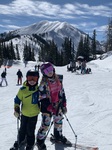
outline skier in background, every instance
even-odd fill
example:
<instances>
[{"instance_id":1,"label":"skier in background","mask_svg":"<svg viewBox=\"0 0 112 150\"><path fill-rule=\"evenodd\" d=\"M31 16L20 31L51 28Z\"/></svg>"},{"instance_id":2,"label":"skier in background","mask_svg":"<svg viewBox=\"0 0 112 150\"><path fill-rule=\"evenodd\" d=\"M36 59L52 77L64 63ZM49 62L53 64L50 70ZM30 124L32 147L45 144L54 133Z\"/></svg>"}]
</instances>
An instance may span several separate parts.
<instances>
[{"instance_id":1,"label":"skier in background","mask_svg":"<svg viewBox=\"0 0 112 150\"><path fill-rule=\"evenodd\" d=\"M22 79L23 75L20 69L18 69L17 74L18 78L17 82L18 86L20 84L21 86L22 82Z\"/></svg>"},{"instance_id":2,"label":"skier in background","mask_svg":"<svg viewBox=\"0 0 112 150\"><path fill-rule=\"evenodd\" d=\"M6 84L7 87L8 85L6 77L7 74L6 71L3 71L1 75L1 81L0 85L1 87L4 80Z\"/></svg>"},{"instance_id":3,"label":"skier in background","mask_svg":"<svg viewBox=\"0 0 112 150\"><path fill-rule=\"evenodd\" d=\"M81 62L81 74L85 74L86 72L86 60L83 60L82 64Z\"/></svg>"},{"instance_id":4,"label":"skier in background","mask_svg":"<svg viewBox=\"0 0 112 150\"><path fill-rule=\"evenodd\" d=\"M40 67L39 63L37 67L38 67L38 73L40 68Z\"/></svg>"}]
</instances>

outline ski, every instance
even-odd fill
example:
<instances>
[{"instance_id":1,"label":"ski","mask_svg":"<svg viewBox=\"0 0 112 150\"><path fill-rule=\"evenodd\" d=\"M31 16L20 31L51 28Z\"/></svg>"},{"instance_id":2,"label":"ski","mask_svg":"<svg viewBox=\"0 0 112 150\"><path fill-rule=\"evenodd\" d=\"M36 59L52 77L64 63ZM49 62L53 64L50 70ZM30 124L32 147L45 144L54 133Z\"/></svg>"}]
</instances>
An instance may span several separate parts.
<instances>
[{"instance_id":1,"label":"ski","mask_svg":"<svg viewBox=\"0 0 112 150\"><path fill-rule=\"evenodd\" d=\"M73 147L78 149L79 150L98 150L98 148L97 147L93 147L87 146L80 144L71 143L71 145L64 144L60 142L52 142L55 144L56 143L57 144L61 144L66 147Z\"/></svg>"},{"instance_id":2,"label":"ski","mask_svg":"<svg viewBox=\"0 0 112 150\"><path fill-rule=\"evenodd\" d=\"M77 149L78 150L98 150L98 147L90 146L88 146L81 144L70 143L72 142L68 141L67 145L65 142L65 144L59 141L56 141L51 135L50 139L48 136L47 139L49 140L54 144L60 144L64 146L65 147L73 147Z\"/></svg>"},{"instance_id":3,"label":"ski","mask_svg":"<svg viewBox=\"0 0 112 150\"><path fill-rule=\"evenodd\" d=\"M75 147L78 149L83 150L98 150L98 147L91 147L93 146L89 147L91 146L87 146L80 144L76 144L76 146L73 142L72 145L72 147L76 148Z\"/></svg>"}]
</instances>

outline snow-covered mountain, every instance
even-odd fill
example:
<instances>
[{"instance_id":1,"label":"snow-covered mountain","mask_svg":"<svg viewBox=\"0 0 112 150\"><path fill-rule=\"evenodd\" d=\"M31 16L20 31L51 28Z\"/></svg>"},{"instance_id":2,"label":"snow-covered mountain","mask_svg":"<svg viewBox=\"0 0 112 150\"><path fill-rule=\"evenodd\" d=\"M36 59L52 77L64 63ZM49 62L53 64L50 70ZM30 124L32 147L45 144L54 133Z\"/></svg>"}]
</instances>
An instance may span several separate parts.
<instances>
[{"instance_id":1,"label":"snow-covered mountain","mask_svg":"<svg viewBox=\"0 0 112 150\"><path fill-rule=\"evenodd\" d=\"M60 45L62 44L65 37L70 37L74 43L75 47L77 48L78 43L80 39L81 33L84 36L87 34L77 29L68 23L66 22L62 22L56 21L52 22L48 21L41 21L41 22L33 24L33 25L19 29L12 32L10 33L15 35L19 34L20 35L30 35L35 34L39 35L44 38L44 39L48 41L48 40L52 40L52 39L56 42L58 46L62 46Z\"/></svg>"},{"instance_id":2,"label":"snow-covered mountain","mask_svg":"<svg viewBox=\"0 0 112 150\"><path fill-rule=\"evenodd\" d=\"M48 41L53 39L56 44L57 44L58 48L59 49L64 41L65 37L67 37L71 38L73 43L74 43L74 48L76 52L80 39L80 38L82 34L84 38L86 35L86 33L74 27L70 24L66 22L62 22L56 21L52 22L48 21L42 21L37 23L36 23L32 25L25 27L12 31L5 35L6 36L12 36L12 40L14 44L14 45L19 44L19 51L23 51L23 46L25 41L27 41L32 45L34 46L36 53L37 54L39 46L38 42L42 42L42 40L41 41L37 41L35 45L36 38L32 35L34 34L38 35L38 36L45 41ZM99 41L97 46L98 50L101 50L101 47ZM20 37L15 37L18 36ZM91 38L90 39L91 41Z\"/></svg>"}]
</instances>

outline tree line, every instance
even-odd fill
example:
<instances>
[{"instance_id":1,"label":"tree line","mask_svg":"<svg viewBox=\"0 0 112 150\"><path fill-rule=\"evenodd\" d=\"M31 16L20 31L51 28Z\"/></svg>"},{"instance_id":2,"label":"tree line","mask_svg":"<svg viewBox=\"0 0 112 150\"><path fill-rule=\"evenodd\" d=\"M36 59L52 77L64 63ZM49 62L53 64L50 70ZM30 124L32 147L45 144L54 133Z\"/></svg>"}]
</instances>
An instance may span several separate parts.
<instances>
[{"instance_id":1,"label":"tree line","mask_svg":"<svg viewBox=\"0 0 112 150\"><path fill-rule=\"evenodd\" d=\"M10 66L11 64L12 66L13 60L20 60L20 54L19 49L17 44L16 44L15 48L13 43L12 41L8 43L6 43L2 41L1 43L0 41L0 66L5 63L6 64ZM29 61L35 61L35 57L33 56L35 56L34 51L34 47L33 49L30 43L28 46L27 40L25 44L24 43L23 54L23 60L24 62Z\"/></svg>"},{"instance_id":2,"label":"tree line","mask_svg":"<svg viewBox=\"0 0 112 150\"><path fill-rule=\"evenodd\" d=\"M94 58L96 57L96 33L94 30L94 34L92 39L90 43L89 36L90 35L85 36L85 38L82 36L81 36L79 44L77 50L74 49L74 44L70 37L65 37L64 41L62 44L62 48L61 46L60 50L54 41L54 40L49 41L45 42L40 42L40 48L38 52L39 60L40 61L46 62L47 61L51 62L55 65L58 66L62 66L67 65L70 61L71 60L76 60L78 56L82 56L87 60L85 61L89 61L91 55L95 57ZM12 41L11 42L6 44L5 42L1 42L0 45L0 64L2 65L4 61L8 60L9 62L12 60L20 60L20 56L18 48L18 47L17 43L15 48ZM31 61L35 61L35 56L34 49L31 45L31 44L26 41L25 45L24 43L23 54L23 61L26 62ZM35 37L36 39L36 36Z\"/></svg>"},{"instance_id":3,"label":"tree line","mask_svg":"<svg viewBox=\"0 0 112 150\"><path fill-rule=\"evenodd\" d=\"M67 65L70 61L71 60L76 61L78 57L79 56L83 56L86 61L90 61L92 59L96 59L97 49L96 30L93 30L93 34L91 40L90 39L89 35L85 35L85 38L82 34L77 49L74 48L74 43L71 39L70 37L65 37L64 41L62 44L61 48L58 48L58 47L54 41L55 40L47 41L45 40L39 35L34 34L33 37L36 39L35 44L37 44L37 42L40 46L40 48L38 52L39 60L44 62L49 61L53 63L54 65L58 66L62 66ZM1 34L2 38L0 38L0 66L3 64L4 60L9 60L7 61L16 60L20 60L20 57L18 45L16 43L16 47L15 48L11 39L11 42L5 42L14 37L12 35L8 35L5 40ZM24 62L31 61L35 61L35 51L34 47L26 41L25 45L24 43L23 54L23 60ZM112 50L112 19L110 19L107 28L107 33L106 31L107 36L106 46L106 51L108 51ZM18 35L17 36L18 38Z\"/></svg>"}]
</instances>

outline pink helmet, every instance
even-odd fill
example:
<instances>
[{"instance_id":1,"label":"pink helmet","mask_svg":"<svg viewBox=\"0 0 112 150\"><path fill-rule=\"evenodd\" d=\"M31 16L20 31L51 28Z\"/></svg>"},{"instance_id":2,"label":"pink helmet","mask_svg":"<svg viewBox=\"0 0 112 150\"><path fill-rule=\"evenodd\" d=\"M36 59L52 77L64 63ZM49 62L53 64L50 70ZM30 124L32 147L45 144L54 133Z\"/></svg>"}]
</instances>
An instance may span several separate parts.
<instances>
[{"instance_id":1,"label":"pink helmet","mask_svg":"<svg viewBox=\"0 0 112 150\"><path fill-rule=\"evenodd\" d=\"M46 75L50 72L54 71L54 68L52 64L48 62L49 63L42 64L40 67L41 73L44 75Z\"/></svg>"}]
</instances>

